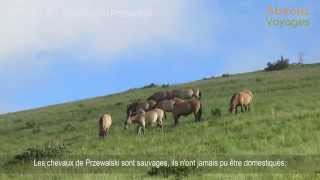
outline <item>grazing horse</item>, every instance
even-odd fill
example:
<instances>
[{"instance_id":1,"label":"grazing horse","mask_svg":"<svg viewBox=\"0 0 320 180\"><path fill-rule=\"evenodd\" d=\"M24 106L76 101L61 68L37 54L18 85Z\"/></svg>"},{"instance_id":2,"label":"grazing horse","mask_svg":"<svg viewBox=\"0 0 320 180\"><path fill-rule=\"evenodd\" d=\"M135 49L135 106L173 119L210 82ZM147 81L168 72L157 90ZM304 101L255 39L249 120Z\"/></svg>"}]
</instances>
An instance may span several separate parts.
<instances>
[{"instance_id":1,"label":"grazing horse","mask_svg":"<svg viewBox=\"0 0 320 180\"><path fill-rule=\"evenodd\" d=\"M134 115L130 114L127 120L126 122L125 120L125 124L124 128L127 129L128 124L137 124L137 134L140 135L144 135L145 131L145 126L148 125L153 126L156 124L161 127L161 131L163 132L163 125L164 111L160 109L156 108L155 109L145 112L145 111L141 109Z\"/></svg>"},{"instance_id":2,"label":"grazing horse","mask_svg":"<svg viewBox=\"0 0 320 180\"><path fill-rule=\"evenodd\" d=\"M99 135L100 137L104 137L108 135L109 130L112 124L112 119L110 115L109 114L105 114L101 116L99 120Z\"/></svg>"},{"instance_id":3,"label":"grazing horse","mask_svg":"<svg viewBox=\"0 0 320 180\"><path fill-rule=\"evenodd\" d=\"M156 104L157 103L153 100L150 100L146 101L138 101L128 105L127 108L127 117L128 119L130 112L132 116L133 115L135 114L141 109L145 111L147 111L154 108Z\"/></svg>"},{"instance_id":4,"label":"grazing horse","mask_svg":"<svg viewBox=\"0 0 320 180\"><path fill-rule=\"evenodd\" d=\"M202 106L201 101L195 98L190 99L192 100L187 100L182 102L178 102L174 104L174 107L172 112L174 119L175 125L177 125L179 120L180 116L186 116L192 113L194 114L195 122L200 121L202 113Z\"/></svg>"},{"instance_id":5,"label":"grazing horse","mask_svg":"<svg viewBox=\"0 0 320 180\"><path fill-rule=\"evenodd\" d=\"M236 93L231 97L229 111L231 113L238 113L238 108L240 105L241 109L241 112L245 112L250 111L250 106L252 102L253 98L253 94L249 89L248 91L247 89L240 92Z\"/></svg>"},{"instance_id":6,"label":"grazing horse","mask_svg":"<svg viewBox=\"0 0 320 180\"><path fill-rule=\"evenodd\" d=\"M145 115L146 125L153 126L157 125L162 128L161 129L163 132L163 124L164 120L166 117L164 115L164 111L162 109L156 108L152 110L146 112Z\"/></svg>"},{"instance_id":7,"label":"grazing horse","mask_svg":"<svg viewBox=\"0 0 320 180\"><path fill-rule=\"evenodd\" d=\"M194 97L198 99L201 99L202 94L200 90L198 89L200 88L188 88L184 89L176 89L171 91L171 97L175 97L185 99L190 99Z\"/></svg>"}]
</instances>

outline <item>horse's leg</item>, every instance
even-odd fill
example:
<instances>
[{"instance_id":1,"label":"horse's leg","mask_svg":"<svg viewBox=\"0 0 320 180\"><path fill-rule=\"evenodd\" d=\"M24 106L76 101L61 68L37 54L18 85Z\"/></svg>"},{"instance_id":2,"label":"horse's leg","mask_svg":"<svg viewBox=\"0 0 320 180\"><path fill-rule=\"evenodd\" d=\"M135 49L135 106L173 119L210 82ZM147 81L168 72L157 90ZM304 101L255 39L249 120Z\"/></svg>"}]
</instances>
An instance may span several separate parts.
<instances>
[{"instance_id":1,"label":"horse's leg","mask_svg":"<svg viewBox=\"0 0 320 180\"><path fill-rule=\"evenodd\" d=\"M140 126L137 126L137 134L140 135Z\"/></svg>"},{"instance_id":2,"label":"horse's leg","mask_svg":"<svg viewBox=\"0 0 320 180\"><path fill-rule=\"evenodd\" d=\"M107 131L103 130L101 132L101 137L104 138L106 134L106 132Z\"/></svg>"},{"instance_id":3,"label":"horse's leg","mask_svg":"<svg viewBox=\"0 0 320 180\"><path fill-rule=\"evenodd\" d=\"M161 132L162 134L163 132L163 123L160 124Z\"/></svg>"},{"instance_id":4,"label":"horse's leg","mask_svg":"<svg viewBox=\"0 0 320 180\"><path fill-rule=\"evenodd\" d=\"M176 126L178 123L179 116L178 115L174 115L174 125Z\"/></svg>"},{"instance_id":5,"label":"horse's leg","mask_svg":"<svg viewBox=\"0 0 320 180\"><path fill-rule=\"evenodd\" d=\"M201 112L200 108L196 114L197 116L197 121L200 122L201 120L201 114L200 110Z\"/></svg>"},{"instance_id":6,"label":"horse's leg","mask_svg":"<svg viewBox=\"0 0 320 180\"><path fill-rule=\"evenodd\" d=\"M163 132L163 119L159 121L159 127L161 128L161 132Z\"/></svg>"},{"instance_id":7,"label":"horse's leg","mask_svg":"<svg viewBox=\"0 0 320 180\"><path fill-rule=\"evenodd\" d=\"M235 106L235 114L238 114L238 106Z\"/></svg>"},{"instance_id":8,"label":"horse's leg","mask_svg":"<svg viewBox=\"0 0 320 180\"><path fill-rule=\"evenodd\" d=\"M145 127L143 125L142 130L142 135L146 134L145 133Z\"/></svg>"},{"instance_id":9,"label":"horse's leg","mask_svg":"<svg viewBox=\"0 0 320 180\"><path fill-rule=\"evenodd\" d=\"M243 105L239 106L241 107L241 111L243 114L244 110L243 107L244 109Z\"/></svg>"},{"instance_id":10,"label":"horse's leg","mask_svg":"<svg viewBox=\"0 0 320 180\"><path fill-rule=\"evenodd\" d=\"M248 111L249 113L250 111L250 104L247 105Z\"/></svg>"},{"instance_id":11,"label":"horse's leg","mask_svg":"<svg viewBox=\"0 0 320 180\"><path fill-rule=\"evenodd\" d=\"M195 121L196 123L198 121L198 117L196 112L193 112Z\"/></svg>"}]
</instances>

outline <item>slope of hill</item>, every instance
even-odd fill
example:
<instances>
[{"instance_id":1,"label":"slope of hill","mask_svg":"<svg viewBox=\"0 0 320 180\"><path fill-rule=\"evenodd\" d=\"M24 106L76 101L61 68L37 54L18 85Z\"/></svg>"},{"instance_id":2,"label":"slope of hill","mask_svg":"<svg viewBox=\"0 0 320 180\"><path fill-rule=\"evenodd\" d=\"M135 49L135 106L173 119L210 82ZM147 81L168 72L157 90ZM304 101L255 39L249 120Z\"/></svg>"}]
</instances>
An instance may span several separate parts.
<instances>
[{"instance_id":1,"label":"slope of hill","mask_svg":"<svg viewBox=\"0 0 320 180\"><path fill-rule=\"evenodd\" d=\"M68 151L75 155L96 154L129 155L143 156L150 155L172 156L177 155L207 155L222 154L245 155L269 155L273 154L282 155L292 154L297 155L318 155L320 151L320 64L311 64L313 65L294 66L282 71L268 72L256 72L240 74L206 80L201 80L190 83L163 88L159 87L133 90L122 93L37 109L7 114L0 116L0 151L9 159L31 147L44 144L50 141L55 141L63 143L68 147ZM160 134L159 129L147 129L144 137L137 137L135 128L131 127L127 130L123 130L123 123L126 118L126 105L136 99L144 99L156 91L182 87L199 87L203 93L202 100L204 109L202 122L195 123L192 116L182 118L178 127L173 127L173 120L170 113L165 123L164 135ZM243 114L233 115L228 113L228 104L232 93L244 88L250 88L254 93L254 104L251 112ZM97 123L100 115L105 112L112 114L113 124L108 138L104 140L99 139ZM221 116L212 113L217 108L221 111ZM0 165L4 166L6 161L2 161Z\"/></svg>"}]
</instances>

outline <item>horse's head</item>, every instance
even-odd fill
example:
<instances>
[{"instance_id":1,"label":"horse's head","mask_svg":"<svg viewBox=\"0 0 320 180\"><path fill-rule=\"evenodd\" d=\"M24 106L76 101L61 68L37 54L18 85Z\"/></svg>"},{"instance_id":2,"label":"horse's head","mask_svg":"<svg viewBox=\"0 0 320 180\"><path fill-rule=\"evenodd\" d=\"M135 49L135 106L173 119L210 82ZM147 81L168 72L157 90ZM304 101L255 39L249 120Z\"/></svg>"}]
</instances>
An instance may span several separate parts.
<instances>
[{"instance_id":1,"label":"horse's head","mask_svg":"<svg viewBox=\"0 0 320 180\"><path fill-rule=\"evenodd\" d=\"M236 108L235 107L234 105L230 105L229 110L230 113L234 113Z\"/></svg>"},{"instance_id":2,"label":"horse's head","mask_svg":"<svg viewBox=\"0 0 320 180\"><path fill-rule=\"evenodd\" d=\"M236 106L238 102L238 95L236 92L232 97L230 101L230 105L229 110L230 113L235 113L236 109Z\"/></svg>"},{"instance_id":3,"label":"horse's head","mask_svg":"<svg viewBox=\"0 0 320 180\"><path fill-rule=\"evenodd\" d=\"M193 91L192 97L194 97L198 99L202 99L201 98L202 95L200 90L198 89L200 88L196 88L194 89L193 87L192 91Z\"/></svg>"}]
</instances>

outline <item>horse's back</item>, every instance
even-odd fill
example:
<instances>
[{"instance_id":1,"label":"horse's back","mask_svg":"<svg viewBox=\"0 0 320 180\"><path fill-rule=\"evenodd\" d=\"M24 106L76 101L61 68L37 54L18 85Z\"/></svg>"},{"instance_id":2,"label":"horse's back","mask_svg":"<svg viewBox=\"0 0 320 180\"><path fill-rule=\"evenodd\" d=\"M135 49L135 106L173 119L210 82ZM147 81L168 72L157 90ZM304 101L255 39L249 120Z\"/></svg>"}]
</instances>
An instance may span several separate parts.
<instances>
[{"instance_id":1,"label":"horse's back","mask_svg":"<svg viewBox=\"0 0 320 180\"><path fill-rule=\"evenodd\" d=\"M252 97L250 98L253 98L253 94L252 91L248 89L244 89L242 92L246 93Z\"/></svg>"},{"instance_id":2,"label":"horse's back","mask_svg":"<svg viewBox=\"0 0 320 180\"><path fill-rule=\"evenodd\" d=\"M156 92L147 99L149 100L153 100L157 102L161 101L162 100L168 99L168 92L164 91L159 91L157 92Z\"/></svg>"},{"instance_id":3,"label":"horse's back","mask_svg":"<svg viewBox=\"0 0 320 180\"><path fill-rule=\"evenodd\" d=\"M105 115L102 115L99 121L99 125L101 129L102 128L105 129L110 127L112 123L112 120L111 115L107 114L103 114Z\"/></svg>"},{"instance_id":4,"label":"horse's back","mask_svg":"<svg viewBox=\"0 0 320 180\"><path fill-rule=\"evenodd\" d=\"M252 99L252 96L249 94L245 92L241 92L239 93L240 95L240 100L241 104L242 104L246 105L251 103Z\"/></svg>"},{"instance_id":5,"label":"horse's back","mask_svg":"<svg viewBox=\"0 0 320 180\"><path fill-rule=\"evenodd\" d=\"M178 90L173 90L172 93L174 97L176 97L184 99L188 99L192 98L193 94L193 90L191 89L176 89Z\"/></svg>"},{"instance_id":6,"label":"horse's back","mask_svg":"<svg viewBox=\"0 0 320 180\"><path fill-rule=\"evenodd\" d=\"M151 122L151 124L156 122L158 118L158 114L156 110L155 112L155 108L154 110L151 110L145 113L145 118L146 122L150 124Z\"/></svg>"}]
</instances>

